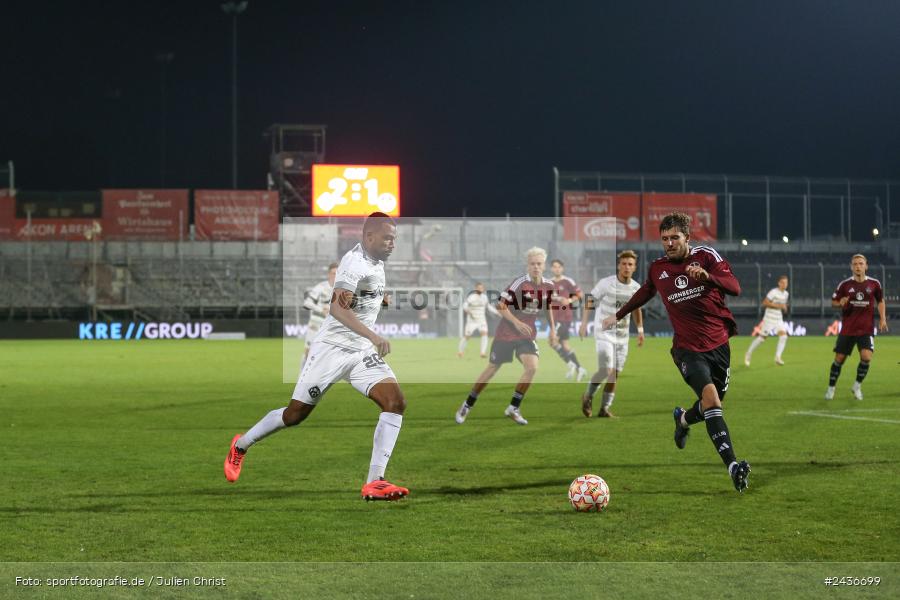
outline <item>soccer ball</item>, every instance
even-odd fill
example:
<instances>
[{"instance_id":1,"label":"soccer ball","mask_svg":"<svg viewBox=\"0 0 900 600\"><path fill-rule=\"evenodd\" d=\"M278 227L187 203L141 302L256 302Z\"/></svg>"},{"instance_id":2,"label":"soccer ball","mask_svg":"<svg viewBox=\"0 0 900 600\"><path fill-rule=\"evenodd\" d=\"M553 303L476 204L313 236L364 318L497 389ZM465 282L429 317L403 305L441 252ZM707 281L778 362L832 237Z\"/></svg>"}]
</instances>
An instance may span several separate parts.
<instances>
[{"instance_id":1,"label":"soccer ball","mask_svg":"<svg viewBox=\"0 0 900 600\"><path fill-rule=\"evenodd\" d=\"M599 512L604 510L609 503L610 493L607 483L600 476L592 474L585 474L575 479L569 486L568 497L570 502L577 512L587 512L594 511Z\"/></svg>"}]
</instances>

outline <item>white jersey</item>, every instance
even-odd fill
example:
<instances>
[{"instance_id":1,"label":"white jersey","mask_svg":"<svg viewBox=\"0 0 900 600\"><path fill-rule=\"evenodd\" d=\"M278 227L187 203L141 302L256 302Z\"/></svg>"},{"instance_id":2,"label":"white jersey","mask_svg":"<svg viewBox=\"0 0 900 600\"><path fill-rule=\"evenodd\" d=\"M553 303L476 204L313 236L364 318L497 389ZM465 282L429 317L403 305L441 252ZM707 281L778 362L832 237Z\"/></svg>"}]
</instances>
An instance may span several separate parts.
<instances>
[{"instance_id":1,"label":"white jersey","mask_svg":"<svg viewBox=\"0 0 900 600\"><path fill-rule=\"evenodd\" d=\"M332 295L333 289L328 279L319 283L306 292L303 306L310 311L310 315L308 323L309 329L318 330L327 315Z\"/></svg>"},{"instance_id":2,"label":"white jersey","mask_svg":"<svg viewBox=\"0 0 900 600\"><path fill-rule=\"evenodd\" d=\"M766 296L767 301L779 304L786 305L788 302L789 293L785 290L783 291L776 287L770 290ZM764 319L771 321L781 321L783 318L783 313L781 309L767 307L764 314Z\"/></svg>"},{"instance_id":3,"label":"white jersey","mask_svg":"<svg viewBox=\"0 0 900 600\"><path fill-rule=\"evenodd\" d=\"M465 300L463 306L464 311L467 317L467 323L475 324L479 325L487 323L486 318L486 311L490 309L489 302L486 294L476 292L472 292Z\"/></svg>"},{"instance_id":4,"label":"white jersey","mask_svg":"<svg viewBox=\"0 0 900 600\"><path fill-rule=\"evenodd\" d=\"M359 243L342 257L337 270L334 288L353 291L353 300L352 310L361 323L372 330L383 301L386 281L385 277L384 262L367 255L361 246ZM372 347L371 342L351 330L329 314L322 324L315 341L329 344L350 350L363 350Z\"/></svg>"},{"instance_id":5,"label":"white jersey","mask_svg":"<svg viewBox=\"0 0 900 600\"><path fill-rule=\"evenodd\" d=\"M633 279L627 284L621 282L615 274L600 280L592 290L590 294L594 300L595 315L594 322L594 332L596 340L604 340L616 343L627 343L630 323L630 314L618 321L615 327L609 330L602 330L601 323L606 317L614 315L634 294L640 288L640 284Z\"/></svg>"}]
</instances>

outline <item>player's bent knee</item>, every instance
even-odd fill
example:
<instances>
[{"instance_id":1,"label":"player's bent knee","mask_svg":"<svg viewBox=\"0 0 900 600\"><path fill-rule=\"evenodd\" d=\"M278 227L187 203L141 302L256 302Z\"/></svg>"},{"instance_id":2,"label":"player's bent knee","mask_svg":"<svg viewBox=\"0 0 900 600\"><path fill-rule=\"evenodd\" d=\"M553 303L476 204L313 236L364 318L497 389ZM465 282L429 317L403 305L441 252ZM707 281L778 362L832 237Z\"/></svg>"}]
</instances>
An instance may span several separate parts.
<instances>
[{"instance_id":1,"label":"player's bent knee","mask_svg":"<svg viewBox=\"0 0 900 600\"><path fill-rule=\"evenodd\" d=\"M309 405L293 399L287 408L285 410L282 415L282 419L286 427L296 426L306 419L314 408L314 405Z\"/></svg>"},{"instance_id":2,"label":"player's bent knee","mask_svg":"<svg viewBox=\"0 0 900 600\"><path fill-rule=\"evenodd\" d=\"M390 396L384 404L384 411L401 415L404 414L406 406L406 401L404 396L398 386L395 393Z\"/></svg>"},{"instance_id":3,"label":"player's bent knee","mask_svg":"<svg viewBox=\"0 0 900 600\"><path fill-rule=\"evenodd\" d=\"M710 383L702 389L701 404L704 410L707 410L711 408L721 408L721 400L714 384Z\"/></svg>"},{"instance_id":4,"label":"player's bent knee","mask_svg":"<svg viewBox=\"0 0 900 600\"><path fill-rule=\"evenodd\" d=\"M405 398L396 380L392 379L388 379L375 384L371 389L369 393L369 397L378 404L383 411L399 414L403 414L406 407L406 403Z\"/></svg>"}]
</instances>

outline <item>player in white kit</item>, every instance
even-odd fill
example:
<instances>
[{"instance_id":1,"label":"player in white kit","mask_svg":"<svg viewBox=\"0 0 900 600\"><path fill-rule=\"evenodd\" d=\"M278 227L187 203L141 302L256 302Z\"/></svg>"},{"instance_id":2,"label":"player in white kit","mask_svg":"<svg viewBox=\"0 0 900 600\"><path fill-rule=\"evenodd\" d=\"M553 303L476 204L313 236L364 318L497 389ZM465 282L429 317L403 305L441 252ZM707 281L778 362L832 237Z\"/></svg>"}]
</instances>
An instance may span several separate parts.
<instances>
[{"instance_id":1,"label":"player in white kit","mask_svg":"<svg viewBox=\"0 0 900 600\"><path fill-rule=\"evenodd\" d=\"M597 416L610 418L615 416L609 411L614 399L617 375L622 372L628 355L630 315L617 322L616 327L606 330L601 325L603 320L612 315L631 298L641 285L631 278L636 269L637 254L630 250L624 250L617 255L617 274L601 279L591 291L589 300L586 304L578 334L583 338L586 334L591 311L596 310L594 321L594 332L598 362L598 370L592 376L586 390L582 396L582 412L587 417L591 417L593 397L600 386L606 381L603 393L601 408ZM638 336L638 345L642 347L644 340L643 315L639 308L634 313Z\"/></svg>"},{"instance_id":2,"label":"player in white kit","mask_svg":"<svg viewBox=\"0 0 900 600\"><path fill-rule=\"evenodd\" d=\"M386 214L375 212L363 224L362 241L344 255L337 270L331 309L312 345L308 359L301 370L291 401L287 407L271 411L243 435L234 435L225 464L226 479L233 482L238 479L246 452L252 445L282 428L297 425L306 419L331 386L341 380L346 380L358 391L375 401L382 410L375 431L368 478L360 493L365 500L396 500L409 494L408 489L386 482L383 477L399 433L406 403L393 371L382 358L390 352L390 344L372 330L383 302L385 291L384 262L393 251L397 225Z\"/></svg>"},{"instance_id":3,"label":"player in white kit","mask_svg":"<svg viewBox=\"0 0 900 600\"><path fill-rule=\"evenodd\" d=\"M759 334L752 342L745 355L745 366L750 366L752 353L765 341L767 336L777 334L778 338L774 360L776 365L783 366L782 355L787 342L787 333L783 318L783 314L787 312L789 293L787 289L789 280L787 275L782 275L777 282L777 287L771 289L761 303L766 308L763 320L759 327Z\"/></svg>"},{"instance_id":4,"label":"player in white kit","mask_svg":"<svg viewBox=\"0 0 900 600\"><path fill-rule=\"evenodd\" d=\"M303 360L301 364L301 369L307 358L313 341L318 333L322 323L328 315L330 306L338 263L331 263L328 268L327 280L320 282L306 292L303 304L304 308L310 311L305 340L306 345Z\"/></svg>"},{"instance_id":5,"label":"player in white kit","mask_svg":"<svg viewBox=\"0 0 900 600\"><path fill-rule=\"evenodd\" d=\"M458 357L463 358L468 339L477 332L481 335L480 352L481 358L485 358L488 344L488 328L486 312L490 311L493 315L498 315L497 311L490 303L485 291L484 283L478 282L475 286L474 291L469 294L463 303L463 309L466 316L463 335L458 345Z\"/></svg>"}]
</instances>

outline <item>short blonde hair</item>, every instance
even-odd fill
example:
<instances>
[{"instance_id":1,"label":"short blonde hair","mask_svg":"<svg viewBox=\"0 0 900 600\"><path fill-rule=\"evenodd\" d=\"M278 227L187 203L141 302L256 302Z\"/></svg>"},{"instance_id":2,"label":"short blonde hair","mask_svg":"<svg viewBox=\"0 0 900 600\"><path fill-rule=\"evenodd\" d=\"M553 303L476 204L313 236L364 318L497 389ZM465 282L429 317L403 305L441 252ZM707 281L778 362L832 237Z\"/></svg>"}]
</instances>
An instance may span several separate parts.
<instances>
[{"instance_id":1,"label":"short blonde hair","mask_svg":"<svg viewBox=\"0 0 900 600\"><path fill-rule=\"evenodd\" d=\"M631 258L637 261L638 256L637 253L632 250L628 249L629 250L624 250L617 255L617 264L623 259Z\"/></svg>"},{"instance_id":2,"label":"short blonde hair","mask_svg":"<svg viewBox=\"0 0 900 600\"><path fill-rule=\"evenodd\" d=\"M851 264L854 259L859 258L863 259L866 263L868 262L866 257L862 254L856 254L851 257Z\"/></svg>"},{"instance_id":3,"label":"short blonde hair","mask_svg":"<svg viewBox=\"0 0 900 600\"><path fill-rule=\"evenodd\" d=\"M536 246L529 249L526 253L526 260L530 259L533 256L542 256L544 261L546 262L547 256L547 252L542 248Z\"/></svg>"}]
</instances>

